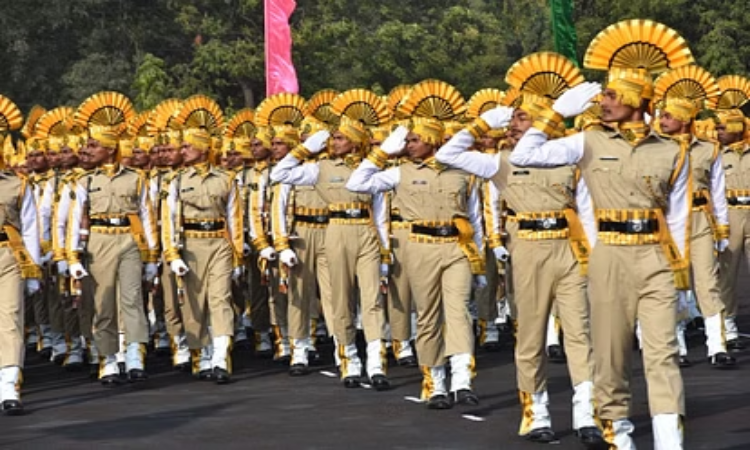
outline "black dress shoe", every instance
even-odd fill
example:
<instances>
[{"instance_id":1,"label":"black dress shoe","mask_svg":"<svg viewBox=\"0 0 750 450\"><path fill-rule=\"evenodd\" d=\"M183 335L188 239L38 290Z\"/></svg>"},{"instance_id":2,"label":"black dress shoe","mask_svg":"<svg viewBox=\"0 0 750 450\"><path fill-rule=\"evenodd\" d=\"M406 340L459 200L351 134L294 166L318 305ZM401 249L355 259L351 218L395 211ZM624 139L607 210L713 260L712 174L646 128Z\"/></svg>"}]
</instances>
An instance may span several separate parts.
<instances>
[{"instance_id":1,"label":"black dress shoe","mask_svg":"<svg viewBox=\"0 0 750 450\"><path fill-rule=\"evenodd\" d=\"M448 396L444 394L441 394L432 396L426 403L428 409L439 410L444 410L451 409L453 405Z\"/></svg>"},{"instance_id":2,"label":"black dress shoe","mask_svg":"<svg viewBox=\"0 0 750 450\"><path fill-rule=\"evenodd\" d=\"M679 367L684 368L690 367L692 366L692 362L685 356L679 356Z\"/></svg>"},{"instance_id":3,"label":"black dress shoe","mask_svg":"<svg viewBox=\"0 0 750 450\"><path fill-rule=\"evenodd\" d=\"M282 365L289 365L291 362L291 357L290 355L286 355L276 358L274 358L274 363L276 363Z\"/></svg>"},{"instance_id":4,"label":"black dress shoe","mask_svg":"<svg viewBox=\"0 0 750 450\"><path fill-rule=\"evenodd\" d=\"M548 427L543 427L532 430L523 437L528 440L533 442L544 443L549 443L557 441L557 437L552 429Z\"/></svg>"},{"instance_id":5,"label":"black dress shoe","mask_svg":"<svg viewBox=\"0 0 750 450\"><path fill-rule=\"evenodd\" d=\"M376 391L384 391L389 390L391 386L389 381L385 375L380 374L374 375L370 378L370 383Z\"/></svg>"},{"instance_id":6,"label":"black dress shoe","mask_svg":"<svg viewBox=\"0 0 750 450\"><path fill-rule=\"evenodd\" d=\"M99 366L96 364L89 364L89 378L92 380L97 380L99 377Z\"/></svg>"},{"instance_id":7,"label":"black dress shoe","mask_svg":"<svg viewBox=\"0 0 750 450\"><path fill-rule=\"evenodd\" d=\"M122 382L122 380L119 375L113 375L115 374L111 375L107 375L100 378L100 381L103 387L113 388L119 386Z\"/></svg>"},{"instance_id":8,"label":"black dress shoe","mask_svg":"<svg viewBox=\"0 0 750 450\"><path fill-rule=\"evenodd\" d=\"M600 430L596 427L591 427L583 427L577 430L576 433L581 443L585 446L587 450L609 450L609 444L604 439Z\"/></svg>"},{"instance_id":9,"label":"black dress shoe","mask_svg":"<svg viewBox=\"0 0 750 450\"><path fill-rule=\"evenodd\" d=\"M746 349L746 344L743 342L738 338L727 341L726 345L728 350L734 352L738 352Z\"/></svg>"},{"instance_id":10,"label":"black dress shoe","mask_svg":"<svg viewBox=\"0 0 750 450\"><path fill-rule=\"evenodd\" d=\"M548 360L553 363L562 364L568 362L562 346L558 345L552 345L547 348Z\"/></svg>"},{"instance_id":11,"label":"black dress shoe","mask_svg":"<svg viewBox=\"0 0 750 450\"><path fill-rule=\"evenodd\" d=\"M402 367L416 367L419 365L415 356L407 356L405 357L397 360L397 364Z\"/></svg>"},{"instance_id":12,"label":"black dress shoe","mask_svg":"<svg viewBox=\"0 0 750 450\"><path fill-rule=\"evenodd\" d=\"M714 368L721 369L732 369L737 367L737 362L735 358L727 353L723 352L720 352L708 358L709 362Z\"/></svg>"},{"instance_id":13,"label":"black dress shoe","mask_svg":"<svg viewBox=\"0 0 750 450\"><path fill-rule=\"evenodd\" d=\"M308 366L304 364L298 363L299 364L294 364L290 366L289 373L289 375L293 377L297 377L307 375L310 373L308 369Z\"/></svg>"},{"instance_id":14,"label":"black dress shoe","mask_svg":"<svg viewBox=\"0 0 750 450\"><path fill-rule=\"evenodd\" d=\"M16 416L23 415L24 411L22 403L18 400L6 400L2 402L2 409L3 413L7 416Z\"/></svg>"},{"instance_id":15,"label":"black dress shoe","mask_svg":"<svg viewBox=\"0 0 750 450\"><path fill-rule=\"evenodd\" d=\"M160 357L164 357L171 356L171 349L168 347L163 347L161 348L155 348L154 351L155 356Z\"/></svg>"},{"instance_id":16,"label":"black dress shoe","mask_svg":"<svg viewBox=\"0 0 750 450\"><path fill-rule=\"evenodd\" d=\"M214 367L213 374L217 384L221 385L230 383L231 379L231 376L228 371L219 367Z\"/></svg>"},{"instance_id":17,"label":"black dress shoe","mask_svg":"<svg viewBox=\"0 0 750 450\"><path fill-rule=\"evenodd\" d=\"M359 377L349 376L350 377L345 377L343 380L343 384L345 388L357 388L361 387L361 383L360 382Z\"/></svg>"},{"instance_id":18,"label":"black dress shoe","mask_svg":"<svg viewBox=\"0 0 750 450\"><path fill-rule=\"evenodd\" d=\"M62 366L65 361L66 357L66 355L65 354L61 354L53 357L52 360L53 364L60 366Z\"/></svg>"},{"instance_id":19,"label":"black dress shoe","mask_svg":"<svg viewBox=\"0 0 750 450\"><path fill-rule=\"evenodd\" d=\"M51 347L47 347L40 350L38 353L41 358L45 360L49 360L51 357L52 353L52 349Z\"/></svg>"},{"instance_id":20,"label":"black dress shoe","mask_svg":"<svg viewBox=\"0 0 750 450\"><path fill-rule=\"evenodd\" d=\"M322 364L322 358L319 352L315 350L310 350L312 351L308 351L308 356L307 354L309 366L310 365L318 365Z\"/></svg>"},{"instance_id":21,"label":"black dress shoe","mask_svg":"<svg viewBox=\"0 0 750 450\"><path fill-rule=\"evenodd\" d=\"M198 379L202 381L211 381L215 380L214 371L210 369L204 369L206 370L201 370L198 374Z\"/></svg>"},{"instance_id":22,"label":"black dress shoe","mask_svg":"<svg viewBox=\"0 0 750 450\"><path fill-rule=\"evenodd\" d=\"M142 382L148 380L148 375L145 370L141 369L131 369L128 373L128 381L132 383L135 382Z\"/></svg>"},{"instance_id":23,"label":"black dress shoe","mask_svg":"<svg viewBox=\"0 0 750 450\"><path fill-rule=\"evenodd\" d=\"M64 366L65 370L69 372L79 372L84 369L83 368L83 363L69 363Z\"/></svg>"},{"instance_id":24,"label":"black dress shoe","mask_svg":"<svg viewBox=\"0 0 750 450\"><path fill-rule=\"evenodd\" d=\"M463 389L452 393L454 404L458 404L471 406L475 406L479 405L479 399L477 395L472 391L468 389Z\"/></svg>"},{"instance_id":25,"label":"black dress shoe","mask_svg":"<svg viewBox=\"0 0 750 450\"><path fill-rule=\"evenodd\" d=\"M191 371L192 370L192 366L190 362L187 362L183 363L177 364L173 366L173 370L179 372L183 373L187 373Z\"/></svg>"}]
</instances>

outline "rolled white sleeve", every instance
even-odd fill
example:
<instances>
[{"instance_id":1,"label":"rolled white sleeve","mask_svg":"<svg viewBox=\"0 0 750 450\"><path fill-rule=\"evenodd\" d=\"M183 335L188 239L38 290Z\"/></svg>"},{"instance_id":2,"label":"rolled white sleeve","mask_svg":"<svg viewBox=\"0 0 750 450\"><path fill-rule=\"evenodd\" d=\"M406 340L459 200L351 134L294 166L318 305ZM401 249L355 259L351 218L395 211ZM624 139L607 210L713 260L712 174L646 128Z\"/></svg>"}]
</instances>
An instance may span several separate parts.
<instances>
[{"instance_id":1,"label":"rolled white sleeve","mask_svg":"<svg viewBox=\"0 0 750 450\"><path fill-rule=\"evenodd\" d=\"M711 193L713 212L717 222L720 225L729 225L728 210L728 206L726 196L725 176L721 154L719 154L712 164L710 176L711 188Z\"/></svg>"},{"instance_id":2,"label":"rolled white sleeve","mask_svg":"<svg viewBox=\"0 0 750 450\"><path fill-rule=\"evenodd\" d=\"M364 160L352 174L347 182L346 187L350 191L354 192L376 194L392 190L400 183L400 168L396 167L383 171L370 161Z\"/></svg>"},{"instance_id":3,"label":"rolled white sleeve","mask_svg":"<svg viewBox=\"0 0 750 450\"><path fill-rule=\"evenodd\" d=\"M319 172L318 164L303 164L290 154L278 162L271 172L270 177L272 182L277 183L285 183L295 185L306 185L311 186L317 183Z\"/></svg>"},{"instance_id":4,"label":"rolled white sleeve","mask_svg":"<svg viewBox=\"0 0 750 450\"><path fill-rule=\"evenodd\" d=\"M23 198L21 210L21 227L22 239L31 259L36 265L40 265L41 261L41 254L40 238L38 226L37 211L36 205L33 194L27 186L23 194Z\"/></svg>"},{"instance_id":5,"label":"rolled white sleeve","mask_svg":"<svg viewBox=\"0 0 750 450\"><path fill-rule=\"evenodd\" d=\"M478 183L474 182L471 191L469 192L468 205L468 211L469 221L471 222L474 232L473 238L478 249L483 249L484 233L482 208L478 186Z\"/></svg>"},{"instance_id":6,"label":"rolled white sleeve","mask_svg":"<svg viewBox=\"0 0 750 450\"><path fill-rule=\"evenodd\" d=\"M687 227L690 211L690 197L693 193L688 190L690 173L690 168L688 163L683 162L681 166L676 168L679 172L668 198L668 208L666 216L667 222L674 241L684 258L688 236L687 235Z\"/></svg>"},{"instance_id":7,"label":"rolled white sleeve","mask_svg":"<svg viewBox=\"0 0 750 450\"><path fill-rule=\"evenodd\" d=\"M435 156L436 160L442 164L455 168L463 170L479 177L488 179L495 175L499 170L500 159L493 155L467 151L475 141L473 137L467 130L462 130L455 135L444 145L439 149Z\"/></svg>"},{"instance_id":8,"label":"rolled white sleeve","mask_svg":"<svg viewBox=\"0 0 750 450\"><path fill-rule=\"evenodd\" d=\"M584 133L579 133L566 137L549 141L547 135L538 129L530 128L524 135L510 154L509 161L513 164L522 167L553 167L577 164L583 157L585 148Z\"/></svg>"}]
</instances>

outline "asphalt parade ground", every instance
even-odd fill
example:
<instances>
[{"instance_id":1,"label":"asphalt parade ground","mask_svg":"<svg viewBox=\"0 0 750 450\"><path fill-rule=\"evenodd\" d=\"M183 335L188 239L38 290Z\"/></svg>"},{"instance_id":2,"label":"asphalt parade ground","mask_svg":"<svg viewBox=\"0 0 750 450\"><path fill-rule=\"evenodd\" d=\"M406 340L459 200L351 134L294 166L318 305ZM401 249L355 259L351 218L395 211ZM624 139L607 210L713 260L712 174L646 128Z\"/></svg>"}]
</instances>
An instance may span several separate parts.
<instances>
[{"instance_id":1,"label":"asphalt parade ground","mask_svg":"<svg viewBox=\"0 0 750 450\"><path fill-rule=\"evenodd\" d=\"M545 445L529 443L516 435L520 416L511 345L496 353L477 352L478 375L475 385L482 403L475 407L458 407L445 411L432 411L417 403L421 377L417 368L392 367L389 373L394 389L382 393L369 389L345 389L335 377L330 344L322 347L325 362L306 377L290 378L284 366L254 357L250 351L235 350L233 383L222 386L193 380L190 375L171 371L168 357L148 356L147 367L151 378L145 383L108 389L87 378L87 373L69 373L31 354L27 361L23 399L28 414L18 417L0 417L0 448L27 449L312 449L540 449ZM690 357L695 366L683 370L687 402L686 449L750 450L750 350L737 354L740 368L723 372L708 366L699 333L690 342ZM582 449L571 429L571 388L565 365L549 364L548 369L553 426L561 440L551 448ZM639 449L652 449L651 428L641 361L637 357L632 418L636 426L635 439ZM743 308L739 329L750 333L750 282L746 279L741 287Z\"/></svg>"}]
</instances>

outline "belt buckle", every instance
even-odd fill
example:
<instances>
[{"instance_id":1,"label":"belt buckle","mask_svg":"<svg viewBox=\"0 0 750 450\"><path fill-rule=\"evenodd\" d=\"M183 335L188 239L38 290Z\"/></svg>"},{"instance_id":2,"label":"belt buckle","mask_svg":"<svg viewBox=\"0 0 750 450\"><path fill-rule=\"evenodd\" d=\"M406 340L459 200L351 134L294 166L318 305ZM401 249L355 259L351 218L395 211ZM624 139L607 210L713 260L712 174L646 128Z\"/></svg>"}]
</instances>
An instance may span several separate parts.
<instances>
[{"instance_id":1,"label":"belt buckle","mask_svg":"<svg viewBox=\"0 0 750 450\"><path fill-rule=\"evenodd\" d=\"M450 231L449 227L445 226L443 226L437 228L437 234L442 237L447 237L450 235Z\"/></svg>"},{"instance_id":2,"label":"belt buckle","mask_svg":"<svg viewBox=\"0 0 750 450\"><path fill-rule=\"evenodd\" d=\"M542 229L549 230L554 226L557 224L557 219L553 218L546 218L541 220Z\"/></svg>"},{"instance_id":3,"label":"belt buckle","mask_svg":"<svg viewBox=\"0 0 750 450\"><path fill-rule=\"evenodd\" d=\"M124 222L125 221L121 218L110 218L109 221L110 225L115 226L121 226Z\"/></svg>"},{"instance_id":4,"label":"belt buckle","mask_svg":"<svg viewBox=\"0 0 750 450\"><path fill-rule=\"evenodd\" d=\"M356 218L354 219L361 217L362 213L362 209L351 208L346 210L346 214L351 218Z\"/></svg>"},{"instance_id":5,"label":"belt buckle","mask_svg":"<svg viewBox=\"0 0 750 450\"><path fill-rule=\"evenodd\" d=\"M750 197L744 196L738 196L737 199L738 204L743 205L750 205Z\"/></svg>"},{"instance_id":6,"label":"belt buckle","mask_svg":"<svg viewBox=\"0 0 750 450\"><path fill-rule=\"evenodd\" d=\"M316 215L318 216L314 216L314 220L313 220L315 223L322 224L326 222L327 217L322 215Z\"/></svg>"},{"instance_id":7,"label":"belt buckle","mask_svg":"<svg viewBox=\"0 0 750 450\"><path fill-rule=\"evenodd\" d=\"M628 221L629 225L629 227L632 231L636 233L640 233L644 231L645 227L645 220L643 219L636 219Z\"/></svg>"}]
</instances>

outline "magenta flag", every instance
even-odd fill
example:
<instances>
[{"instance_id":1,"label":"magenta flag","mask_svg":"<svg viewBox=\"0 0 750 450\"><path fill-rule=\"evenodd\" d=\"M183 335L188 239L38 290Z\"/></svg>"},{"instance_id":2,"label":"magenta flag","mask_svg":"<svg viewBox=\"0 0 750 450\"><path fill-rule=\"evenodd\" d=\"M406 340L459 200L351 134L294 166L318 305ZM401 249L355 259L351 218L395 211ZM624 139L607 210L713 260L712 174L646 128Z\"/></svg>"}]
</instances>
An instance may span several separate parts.
<instances>
[{"instance_id":1,"label":"magenta flag","mask_svg":"<svg viewBox=\"0 0 750 450\"><path fill-rule=\"evenodd\" d=\"M296 0L265 0L265 52L267 97L282 92L297 93L299 89L296 72L291 56L292 40L289 19L296 7Z\"/></svg>"}]
</instances>

